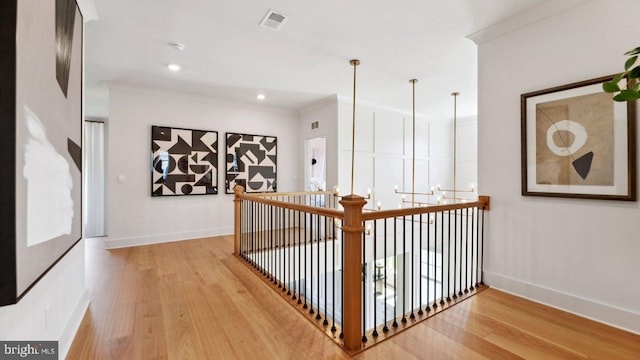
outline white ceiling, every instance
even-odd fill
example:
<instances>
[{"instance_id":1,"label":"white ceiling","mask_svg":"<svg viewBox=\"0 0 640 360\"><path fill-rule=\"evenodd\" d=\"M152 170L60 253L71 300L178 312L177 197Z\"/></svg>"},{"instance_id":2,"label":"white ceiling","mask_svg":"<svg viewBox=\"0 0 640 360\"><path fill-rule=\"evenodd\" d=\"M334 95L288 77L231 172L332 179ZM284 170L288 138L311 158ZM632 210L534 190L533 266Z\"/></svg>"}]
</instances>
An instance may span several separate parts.
<instances>
[{"instance_id":1,"label":"white ceiling","mask_svg":"<svg viewBox=\"0 0 640 360\"><path fill-rule=\"evenodd\" d=\"M436 119L452 117L451 91L460 91L458 113L460 117L476 114L477 65L476 44L464 37L549 0L326 0L320 1L298 0L94 0L99 20L86 24L86 70L88 86L94 87L104 81L114 81L294 110L299 110L333 94L352 97L353 68L348 63L353 57L362 60L358 69L357 98L384 106L409 111L411 107L411 79L416 77L416 109L418 113ZM280 31L260 27L259 23L269 8L291 17ZM181 72L171 73L165 65L176 62L182 66ZM176 52L168 42L179 42L187 46L183 52ZM263 101L256 100L257 93L264 93L268 97ZM99 96L88 96L88 101L95 101Z\"/></svg>"}]
</instances>

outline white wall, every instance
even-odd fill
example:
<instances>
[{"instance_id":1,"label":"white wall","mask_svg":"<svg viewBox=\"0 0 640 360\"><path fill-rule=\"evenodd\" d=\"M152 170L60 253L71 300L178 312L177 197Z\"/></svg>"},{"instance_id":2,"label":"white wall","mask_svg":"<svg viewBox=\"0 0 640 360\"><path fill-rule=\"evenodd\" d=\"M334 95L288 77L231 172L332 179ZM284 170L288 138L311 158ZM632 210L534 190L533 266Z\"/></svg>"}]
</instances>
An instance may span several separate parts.
<instances>
[{"instance_id":1,"label":"white wall","mask_svg":"<svg viewBox=\"0 0 640 360\"><path fill-rule=\"evenodd\" d=\"M117 247L229 234L233 233L233 195L224 194L224 175L225 131L274 136L278 136L278 158L277 171L278 191L293 191L299 189L300 160L297 116L291 112L268 108L220 101L202 97L174 93L119 84L110 84L109 89L110 98L108 148L109 165L107 174L108 196L108 234L107 247ZM219 193L215 195L164 197L151 197L150 150L152 125L166 126L218 131L219 158L218 179ZM122 184L117 181L120 174L126 178Z\"/></svg>"},{"instance_id":2,"label":"white wall","mask_svg":"<svg viewBox=\"0 0 640 360\"><path fill-rule=\"evenodd\" d=\"M564 12L479 44L479 71L478 152L480 193L491 196L492 203L486 235L485 280L489 285L633 331L640 332L640 287L638 283L640 248L640 208L637 202L625 202L563 199L521 196L520 131L520 94L606 75L621 71L624 60L623 53L639 45L637 16L640 12L640 2L636 0L593 0Z\"/></svg>"},{"instance_id":3,"label":"white wall","mask_svg":"<svg viewBox=\"0 0 640 360\"><path fill-rule=\"evenodd\" d=\"M326 148L325 169L327 190L330 190L338 184L338 132L337 130L338 108L337 96L333 95L300 111L299 116L299 127L300 138L299 145L300 152L304 151L305 147L305 141L312 138L321 137L326 137ZM300 169L304 169L306 177L309 167L306 156L301 156ZM301 176L299 185L301 189L307 189ZM311 123L318 121L318 128L312 130Z\"/></svg>"},{"instance_id":4,"label":"white wall","mask_svg":"<svg viewBox=\"0 0 640 360\"><path fill-rule=\"evenodd\" d=\"M86 310L89 304L88 296L85 289L85 251L84 240L82 240L64 257L16 304L0 307L0 340L59 341L59 350L60 358L63 359L68 351Z\"/></svg>"},{"instance_id":5,"label":"white wall","mask_svg":"<svg viewBox=\"0 0 640 360\"><path fill-rule=\"evenodd\" d=\"M358 102L356 112L355 161L354 192L365 197L368 188L374 189L374 193L367 207L375 207L379 201L383 208L396 208L402 201L401 195L394 193L395 185L402 192L411 192L413 160L413 121L410 113L385 108L367 103ZM429 119L416 115L415 192L426 193L439 184L445 189L453 189L453 125L452 118L442 119ZM458 120L457 164L457 189L467 188L470 183L475 183L477 163L475 159L477 122L475 116ZM341 99L339 105L339 182L341 194L349 194L351 185L351 145L352 123L352 100ZM415 202L436 202L436 197L416 196ZM406 199L410 201L410 195L406 195Z\"/></svg>"}]
</instances>

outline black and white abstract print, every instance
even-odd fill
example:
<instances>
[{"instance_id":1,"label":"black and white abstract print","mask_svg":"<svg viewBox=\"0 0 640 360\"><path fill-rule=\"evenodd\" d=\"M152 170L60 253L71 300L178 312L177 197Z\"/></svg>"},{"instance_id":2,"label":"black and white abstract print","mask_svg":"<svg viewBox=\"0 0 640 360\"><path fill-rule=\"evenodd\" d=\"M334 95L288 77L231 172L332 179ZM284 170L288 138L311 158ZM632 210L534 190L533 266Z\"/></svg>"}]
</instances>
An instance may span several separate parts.
<instances>
[{"instance_id":1,"label":"black and white abstract print","mask_svg":"<svg viewBox=\"0 0 640 360\"><path fill-rule=\"evenodd\" d=\"M268 192L277 192L277 138L273 136L253 135L234 133L226 133L226 177L225 181L226 193L233 193L233 189L235 185L242 185L247 193Z\"/></svg>"},{"instance_id":2,"label":"black and white abstract print","mask_svg":"<svg viewBox=\"0 0 640 360\"><path fill-rule=\"evenodd\" d=\"M218 194L217 178L218 158L218 131L211 131L152 126L152 196L210 194Z\"/></svg>"}]
</instances>

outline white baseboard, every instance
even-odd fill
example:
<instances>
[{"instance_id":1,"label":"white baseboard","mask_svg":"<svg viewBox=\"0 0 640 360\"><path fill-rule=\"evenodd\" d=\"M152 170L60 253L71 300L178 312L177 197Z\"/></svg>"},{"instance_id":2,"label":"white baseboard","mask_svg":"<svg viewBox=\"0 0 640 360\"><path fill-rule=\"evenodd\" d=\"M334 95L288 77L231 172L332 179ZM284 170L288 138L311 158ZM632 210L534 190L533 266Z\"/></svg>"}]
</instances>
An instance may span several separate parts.
<instances>
[{"instance_id":1,"label":"white baseboard","mask_svg":"<svg viewBox=\"0 0 640 360\"><path fill-rule=\"evenodd\" d=\"M154 244L201 238L228 235L233 234L234 229L232 227L228 228L213 229L165 234L158 234L145 236L122 238L107 238L105 241L105 248L110 249L137 246Z\"/></svg>"},{"instance_id":2,"label":"white baseboard","mask_svg":"<svg viewBox=\"0 0 640 360\"><path fill-rule=\"evenodd\" d=\"M63 329L59 339L59 358L65 359L68 352L69 351L76 334L81 324L85 314L89 306L90 302L87 291L85 291L82 295L67 324L64 329Z\"/></svg>"},{"instance_id":3,"label":"white baseboard","mask_svg":"<svg viewBox=\"0 0 640 360\"><path fill-rule=\"evenodd\" d=\"M625 309L621 309L611 305L598 302L538 285L501 275L486 270L483 271L484 281L489 286L505 292L537 302L555 308L565 311L599 322L634 333L640 334L640 314Z\"/></svg>"}]
</instances>

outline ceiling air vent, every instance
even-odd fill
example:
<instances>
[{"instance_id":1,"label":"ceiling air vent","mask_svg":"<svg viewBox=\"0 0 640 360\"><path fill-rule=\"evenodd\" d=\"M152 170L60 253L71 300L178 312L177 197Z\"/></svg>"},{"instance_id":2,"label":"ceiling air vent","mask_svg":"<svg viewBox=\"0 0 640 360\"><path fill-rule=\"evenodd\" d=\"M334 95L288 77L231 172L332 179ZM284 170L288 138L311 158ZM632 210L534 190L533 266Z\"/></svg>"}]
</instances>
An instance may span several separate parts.
<instances>
[{"instance_id":1,"label":"ceiling air vent","mask_svg":"<svg viewBox=\"0 0 640 360\"><path fill-rule=\"evenodd\" d=\"M269 28L276 31L280 30L280 29L288 19L286 15L276 12L272 10L269 10L264 17L260 23L261 26Z\"/></svg>"}]
</instances>

